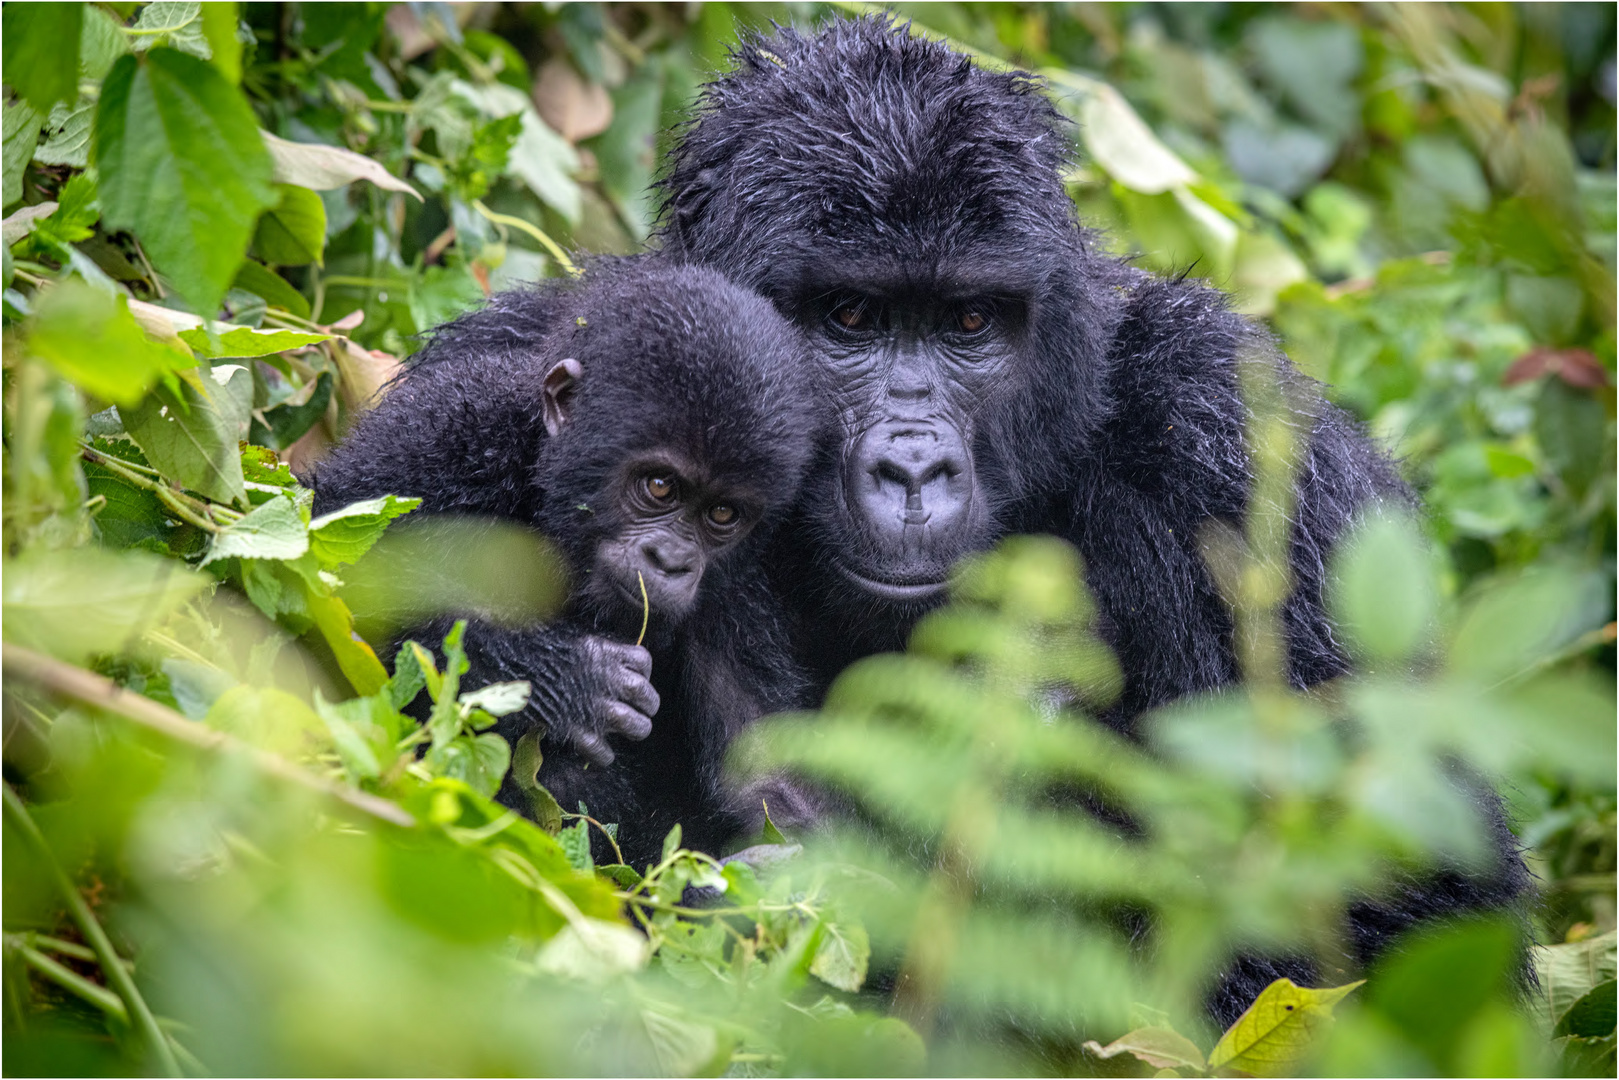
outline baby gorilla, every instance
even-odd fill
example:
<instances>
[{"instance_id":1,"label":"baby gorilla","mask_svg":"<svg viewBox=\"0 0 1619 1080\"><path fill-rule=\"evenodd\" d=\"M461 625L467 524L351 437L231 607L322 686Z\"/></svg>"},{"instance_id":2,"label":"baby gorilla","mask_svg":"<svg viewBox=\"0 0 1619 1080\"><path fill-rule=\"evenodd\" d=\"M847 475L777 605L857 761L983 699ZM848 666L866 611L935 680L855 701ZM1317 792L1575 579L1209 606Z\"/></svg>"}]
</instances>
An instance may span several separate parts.
<instances>
[{"instance_id":1,"label":"baby gorilla","mask_svg":"<svg viewBox=\"0 0 1619 1080\"><path fill-rule=\"evenodd\" d=\"M734 732L754 716L802 704L781 618L757 562L768 525L786 510L813 451L817 408L796 332L765 301L708 270L683 269L645 257L597 262L583 281L508 293L437 331L417 361L315 474L316 514L383 493L421 496L423 514L491 516L529 524L554 542L566 557L576 587L562 618L546 626L513 628L474 618L467 631L468 685L522 678L533 685L529 707L502 720L499 730L512 744L536 727L542 734L540 780L569 811L582 799L596 818L621 823L626 859L654 858L664 834L678 820L689 843L714 849L755 822L763 794L724 791L719 766ZM515 774L501 791L502 801L526 810L526 798ZM430 641L449 624L446 618L411 635ZM767 796L791 817L791 791Z\"/></svg>"}]
</instances>

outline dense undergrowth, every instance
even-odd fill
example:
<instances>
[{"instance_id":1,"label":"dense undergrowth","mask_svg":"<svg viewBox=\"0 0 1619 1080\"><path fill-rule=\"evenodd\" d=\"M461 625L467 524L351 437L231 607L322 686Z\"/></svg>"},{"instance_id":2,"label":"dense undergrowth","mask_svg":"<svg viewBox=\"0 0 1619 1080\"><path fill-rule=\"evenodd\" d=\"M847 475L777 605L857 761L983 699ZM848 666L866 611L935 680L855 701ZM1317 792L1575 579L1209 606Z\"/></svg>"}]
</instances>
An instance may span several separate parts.
<instances>
[{"instance_id":1,"label":"dense undergrowth","mask_svg":"<svg viewBox=\"0 0 1619 1080\"><path fill-rule=\"evenodd\" d=\"M314 519L293 471L316 459L432 326L511 282L570 273L569 250L633 251L652 227L647 185L696 86L743 23L809 22L840 9L811 5L245 5L164 3L4 5L5 1070L10 1073L1080 1073L1611 1074L1614 1060L1614 14L1606 6L1120 7L954 4L917 6L915 30L1045 74L1081 141L1071 189L1085 219L1154 268L1209 277L1277 330L1294 357L1401 454L1428 507L1428 521L1375 520L1345 555L1335 601L1367 673L1302 697L1276 679L1277 516L1205 540L1239 618L1248 689L1158 716L1142 748L1086 721L1116 681L1071 549L1018 537L961 568L952 605L923 621L904 656L872 657L844 673L821 713L760 724L737 749L737 769L789 765L848 792L866 824L801 838L802 854L762 875L668 844L657 866L593 866L588 836L617 826L553 803L526 821L489 799L505 772L538 764L486 730L528 687L462 687L457 635L378 658L374 622L476 599L542 618L560 599L546 547L521 530L452 537L454 555L377 546L411 492ZM1474 921L1418 941L1370 974L1347 969L1338 930L1345 895L1438 860L1465 863L1483 847L1451 776L1457 759L1501 779L1546 896L1537 917L1542 995L1513 1001L1509 924ZM1335 992L1277 987L1229 1034L1208 1030L1201 1000L1234 949L1312 955ZM1264 504L1284 515L1291 448L1253 387ZM1084 790L1135 823L1129 840L1047 796ZM430 700L425 724L400 710Z\"/></svg>"}]
</instances>

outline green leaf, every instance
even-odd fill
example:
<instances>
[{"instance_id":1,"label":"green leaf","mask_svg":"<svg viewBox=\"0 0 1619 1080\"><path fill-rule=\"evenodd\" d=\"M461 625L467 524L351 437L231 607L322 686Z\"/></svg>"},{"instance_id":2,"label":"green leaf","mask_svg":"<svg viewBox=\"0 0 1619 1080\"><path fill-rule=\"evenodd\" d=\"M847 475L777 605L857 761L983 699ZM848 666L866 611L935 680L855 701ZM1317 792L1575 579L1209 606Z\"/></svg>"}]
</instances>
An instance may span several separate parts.
<instances>
[{"instance_id":1,"label":"green leaf","mask_svg":"<svg viewBox=\"0 0 1619 1080\"><path fill-rule=\"evenodd\" d=\"M58 102L72 102L77 98L79 58L84 3L41 2L3 5L0 29L0 66L4 71L5 82L41 114L48 114Z\"/></svg>"},{"instance_id":2,"label":"green leaf","mask_svg":"<svg viewBox=\"0 0 1619 1080\"><path fill-rule=\"evenodd\" d=\"M1573 1006L1600 984L1614 979L1619 965L1619 933L1611 932L1580 942L1541 947L1533 950L1536 971L1547 1009L1551 1027L1560 1024Z\"/></svg>"},{"instance_id":3,"label":"green leaf","mask_svg":"<svg viewBox=\"0 0 1619 1080\"><path fill-rule=\"evenodd\" d=\"M594 866L591 850L590 835L590 822L578 819L575 824L560 831L556 836L573 869L583 872L590 872Z\"/></svg>"},{"instance_id":4,"label":"green leaf","mask_svg":"<svg viewBox=\"0 0 1619 1080\"><path fill-rule=\"evenodd\" d=\"M238 36L238 3L223 0L212 0L201 5L201 29L215 65L233 85L241 82L242 42Z\"/></svg>"},{"instance_id":5,"label":"green leaf","mask_svg":"<svg viewBox=\"0 0 1619 1080\"><path fill-rule=\"evenodd\" d=\"M208 587L210 579L173 560L138 552L114 552L90 547L59 550L36 548L5 564L0 583L4 617L0 619L7 640L78 663L91 654L126 650L138 644L143 631L157 627L169 613Z\"/></svg>"},{"instance_id":6,"label":"green leaf","mask_svg":"<svg viewBox=\"0 0 1619 1080\"><path fill-rule=\"evenodd\" d=\"M252 380L245 368L223 365L205 376L193 370L178 374L179 392L160 386L133 408L119 407L125 428L156 468L182 486L221 503L247 504L238 443L245 434L251 404Z\"/></svg>"},{"instance_id":7,"label":"green leaf","mask_svg":"<svg viewBox=\"0 0 1619 1080\"><path fill-rule=\"evenodd\" d=\"M157 268L169 277L198 313L213 315L238 270L258 214L278 201L271 179L272 163L245 98L211 64L173 49L155 48L140 62L130 55L119 60L103 84L92 154L100 174L103 212L109 229L129 228L137 235Z\"/></svg>"},{"instance_id":8,"label":"green leaf","mask_svg":"<svg viewBox=\"0 0 1619 1080\"><path fill-rule=\"evenodd\" d=\"M623 864L608 864L594 867L597 875L610 882L618 889L627 891L635 888L644 880L641 874L631 867Z\"/></svg>"},{"instance_id":9,"label":"green leaf","mask_svg":"<svg viewBox=\"0 0 1619 1080\"><path fill-rule=\"evenodd\" d=\"M496 717L505 716L523 709L527 705L532 687L528 681L509 681L489 684L476 690L461 694L459 701L464 709L480 709Z\"/></svg>"},{"instance_id":10,"label":"green leaf","mask_svg":"<svg viewBox=\"0 0 1619 1080\"><path fill-rule=\"evenodd\" d=\"M1599 984L1575 1003L1564 1015L1558 1023L1554 1034L1581 1037L1606 1037L1614 1034L1616 1027L1616 1007L1619 1003L1619 999L1616 995L1616 980L1610 979Z\"/></svg>"},{"instance_id":11,"label":"green leaf","mask_svg":"<svg viewBox=\"0 0 1619 1080\"><path fill-rule=\"evenodd\" d=\"M272 270L257 262L246 259L238 270L232 284L233 288L250 292L264 299L268 307L281 309L306 320L311 314L308 300L283 278Z\"/></svg>"},{"instance_id":12,"label":"green leaf","mask_svg":"<svg viewBox=\"0 0 1619 1080\"><path fill-rule=\"evenodd\" d=\"M166 44L187 54L205 60L211 57L210 47L203 31L201 9L203 5L196 0L155 0L143 8L139 17L131 30L140 33L133 41L136 51L144 51L159 43Z\"/></svg>"},{"instance_id":13,"label":"green leaf","mask_svg":"<svg viewBox=\"0 0 1619 1080\"><path fill-rule=\"evenodd\" d=\"M1097 1057L1110 1058L1127 1053L1158 1069L1172 1069L1185 1068L1201 1073L1208 1068L1201 1050L1189 1039L1170 1029L1153 1027L1148 1027L1132 1031L1104 1046L1093 1040L1084 1042L1082 1047Z\"/></svg>"},{"instance_id":14,"label":"green leaf","mask_svg":"<svg viewBox=\"0 0 1619 1080\"><path fill-rule=\"evenodd\" d=\"M343 187L356 180L365 180L381 188L422 198L409 183L392 175L377 161L345 149L328 145L290 142L264 131L259 131L262 142L273 161L273 179L278 183L290 184L319 191Z\"/></svg>"},{"instance_id":15,"label":"green leaf","mask_svg":"<svg viewBox=\"0 0 1619 1080\"><path fill-rule=\"evenodd\" d=\"M269 355L303 347L330 339L334 335L281 329L263 330L225 324L215 324L217 344L210 342L206 328L198 327L180 331L178 336L205 358L250 358Z\"/></svg>"},{"instance_id":16,"label":"green leaf","mask_svg":"<svg viewBox=\"0 0 1619 1080\"><path fill-rule=\"evenodd\" d=\"M789 843L786 837L782 834L769 815L768 805L766 802L763 806L765 820L762 834L763 842L769 844L785 844Z\"/></svg>"},{"instance_id":17,"label":"green leaf","mask_svg":"<svg viewBox=\"0 0 1619 1080\"><path fill-rule=\"evenodd\" d=\"M1295 1075L1298 1065L1314 1046L1317 1039L1331 1023L1333 1006L1362 984L1364 980L1338 987L1317 989L1300 988L1284 977L1271 983L1224 1034L1209 1055L1208 1066L1212 1069L1232 1068L1262 1077Z\"/></svg>"},{"instance_id":18,"label":"green leaf","mask_svg":"<svg viewBox=\"0 0 1619 1080\"><path fill-rule=\"evenodd\" d=\"M81 282L70 279L43 293L38 299L35 316L27 340L27 348L73 382L100 398L128 407L142 401L143 395L163 374L190 369L196 362L188 353L150 338L135 320L124 297L108 294Z\"/></svg>"},{"instance_id":19,"label":"green leaf","mask_svg":"<svg viewBox=\"0 0 1619 1080\"><path fill-rule=\"evenodd\" d=\"M308 400L301 404L283 404L266 412L264 416L269 426L267 431L255 425L256 430L263 432L277 449L288 449L326 414L331 398L335 381L330 371L323 371L318 376L315 387Z\"/></svg>"},{"instance_id":20,"label":"green leaf","mask_svg":"<svg viewBox=\"0 0 1619 1080\"><path fill-rule=\"evenodd\" d=\"M357 562L380 538L390 522L420 506L421 499L389 495L355 503L314 519L310 524L312 547L322 566L328 569Z\"/></svg>"},{"instance_id":21,"label":"green leaf","mask_svg":"<svg viewBox=\"0 0 1619 1080\"><path fill-rule=\"evenodd\" d=\"M362 697L339 703L329 702L317 689L314 700L316 711L326 725L350 780L379 777L397 755L390 720L386 713L391 707L379 698Z\"/></svg>"},{"instance_id":22,"label":"green leaf","mask_svg":"<svg viewBox=\"0 0 1619 1080\"><path fill-rule=\"evenodd\" d=\"M509 745L498 735L492 733L475 736L458 736L430 750L425 759L426 764L436 775L459 780L486 797L493 797L498 790L509 765L511 753Z\"/></svg>"},{"instance_id":23,"label":"green leaf","mask_svg":"<svg viewBox=\"0 0 1619 1080\"><path fill-rule=\"evenodd\" d=\"M268 500L216 535L202 565L224 558L265 559L285 560L298 558L309 549L309 538L306 526L294 501L290 497L278 496Z\"/></svg>"},{"instance_id":24,"label":"green leaf","mask_svg":"<svg viewBox=\"0 0 1619 1080\"><path fill-rule=\"evenodd\" d=\"M321 265L326 235L326 217L324 204L317 193L307 188L288 184L276 184L281 200L259 219L253 241L253 251L266 262L275 265L295 266L313 263Z\"/></svg>"},{"instance_id":25,"label":"green leaf","mask_svg":"<svg viewBox=\"0 0 1619 1080\"><path fill-rule=\"evenodd\" d=\"M1411 657L1429 636L1439 601L1433 586L1433 573L1415 525L1403 515L1370 515L1342 548L1333 596L1336 612L1352 642L1363 655L1383 661L1395 661Z\"/></svg>"},{"instance_id":26,"label":"green leaf","mask_svg":"<svg viewBox=\"0 0 1619 1080\"><path fill-rule=\"evenodd\" d=\"M1058 97L1078 123L1081 137L1091 157L1110 177L1131 190L1148 195L1163 193L1196 182L1198 175L1161 142L1120 93L1109 84L1065 71L1051 70L1050 77L1060 86L1079 91L1080 95L1072 105L1073 95Z\"/></svg>"},{"instance_id":27,"label":"green leaf","mask_svg":"<svg viewBox=\"0 0 1619 1080\"><path fill-rule=\"evenodd\" d=\"M0 192L0 205L8 206L20 199L22 194L22 178L27 166L33 157L42 125L42 115L20 99L6 103L3 114L3 188Z\"/></svg>"},{"instance_id":28,"label":"green leaf","mask_svg":"<svg viewBox=\"0 0 1619 1080\"><path fill-rule=\"evenodd\" d=\"M204 719L208 726L232 735L251 745L294 759L310 757L332 747L331 731L326 722L299 698L283 690L237 685L226 690L213 702Z\"/></svg>"},{"instance_id":29,"label":"green leaf","mask_svg":"<svg viewBox=\"0 0 1619 1080\"><path fill-rule=\"evenodd\" d=\"M104 79L117 59L130 51L129 40L119 19L100 5L86 4L79 53L79 73L81 78L97 82Z\"/></svg>"},{"instance_id":30,"label":"green leaf","mask_svg":"<svg viewBox=\"0 0 1619 1080\"><path fill-rule=\"evenodd\" d=\"M72 177L60 189L55 210L37 225L34 234L37 242L56 246L59 250L89 238L93 233L93 226L100 217L95 179L90 174L82 173Z\"/></svg>"},{"instance_id":31,"label":"green leaf","mask_svg":"<svg viewBox=\"0 0 1619 1080\"><path fill-rule=\"evenodd\" d=\"M823 923L823 932L809 970L814 975L835 988L851 993L858 992L865 980L870 954L869 936L861 923L832 920Z\"/></svg>"},{"instance_id":32,"label":"green leaf","mask_svg":"<svg viewBox=\"0 0 1619 1080\"><path fill-rule=\"evenodd\" d=\"M666 836L662 846L661 861L667 861L680 847L682 836L681 826L677 823Z\"/></svg>"},{"instance_id":33,"label":"green leaf","mask_svg":"<svg viewBox=\"0 0 1619 1080\"><path fill-rule=\"evenodd\" d=\"M396 653L394 661L394 671L387 684L387 693L395 709L402 710L414 700L426 684L425 675L413 649L402 646Z\"/></svg>"}]
</instances>

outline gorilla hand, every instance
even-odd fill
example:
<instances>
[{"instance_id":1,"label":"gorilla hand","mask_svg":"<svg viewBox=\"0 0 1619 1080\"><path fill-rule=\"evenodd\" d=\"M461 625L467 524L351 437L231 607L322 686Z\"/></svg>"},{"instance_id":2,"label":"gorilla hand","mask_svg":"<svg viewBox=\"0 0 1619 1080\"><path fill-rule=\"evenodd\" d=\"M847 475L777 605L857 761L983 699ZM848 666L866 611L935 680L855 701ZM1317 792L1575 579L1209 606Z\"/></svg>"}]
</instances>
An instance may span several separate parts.
<instances>
[{"instance_id":1,"label":"gorilla hand","mask_svg":"<svg viewBox=\"0 0 1619 1080\"><path fill-rule=\"evenodd\" d=\"M661 701L651 682L651 654L642 646L625 644L588 634L577 642L578 671L588 687L584 716L571 723L548 722L551 737L564 741L593 764L605 767L613 762L615 756L606 739L611 734L634 740L644 740L652 731L652 716L656 714Z\"/></svg>"}]
</instances>

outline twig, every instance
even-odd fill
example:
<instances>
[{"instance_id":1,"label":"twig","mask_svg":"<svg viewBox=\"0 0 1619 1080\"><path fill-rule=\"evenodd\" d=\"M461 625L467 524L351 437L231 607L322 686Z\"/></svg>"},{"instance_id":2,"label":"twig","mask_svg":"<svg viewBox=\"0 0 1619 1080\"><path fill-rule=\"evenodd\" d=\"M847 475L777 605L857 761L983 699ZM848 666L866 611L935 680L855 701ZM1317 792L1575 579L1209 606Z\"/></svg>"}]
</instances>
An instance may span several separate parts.
<instances>
[{"instance_id":1,"label":"twig","mask_svg":"<svg viewBox=\"0 0 1619 1080\"><path fill-rule=\"evenodd\" d=\"M608 841L616 856L618 865L624 865L622 852L616 842L615 838L600 821L586 814L569 813L564 811L561 816L565 819L571 819L582 820L596 827Z\"/></svg>"},{"instance_id":2,"label":"twig","mask_svg":"<svg viewBox=\"0 0 1619 1080\"><path fill-rule=\"evenodd\" d=\"M148 729L200 749L237 754L249 760L263 772L325 796L367 816L407 828L417 825L412 816L391 801L320 778L275 755L188 719L155 701L127 690L101 676L34 651L5 642L0 659L7 677L19 676L61 694L122 717Z\"/></svg>"},{"instance_id":3,"label":"twig","mask_svg":"<svg viewBox=\"0 0 1619 1080\"><path fill-rule=\"evenodd\" d=\"M104 976L122 1002L135 1029L146 1042L163 1075L178 1077L182 1074L169 1042L99 922L75 884L60 867L20 798L7 783L4 788L4 811L24 838L36 851L48 875L62 895L71 916L85 940L95 953Z\"/></svg>"},{"instance_id":4,"label":"twig","mask_svg":"<svg viewBox=\"0 0 1619 1080\"><path fill-rule=\"evenodd\" d=\"M204 517L200 502L197 507L187 506L188 498L177 493L165 483L147 477L136 471L136 467L81 443L81 455L86 461L112 472L127 483L152 492L177 516L188 523L210 532L221 532L221 526Z\"/></svg>"},{"instance_id":5,"label":"twig","mask_svg":"<svg viewBox=\"0 0 1619 1080\"><path fill-rule=\"evenodd\" d=\"M494 224L518 229L534 238L544 246L558 264L571 276L578 276L580 271L557 243L546 233L531 223L516 217L492 211L479 200L473 200L472 207Z\"/></svg>"},{"instance_id":6,"label":"twig","mask_svg":"<svg viewBox=\"0 0 1619 1080\"><path fill-rule=\"evenodd\" d=\"M643 601L643 620L636 643L637 648L642 645L649 622L650 609L648 595L642 574L638 569L637 573L640 590Z\"/></svg>"}]
</instances>

